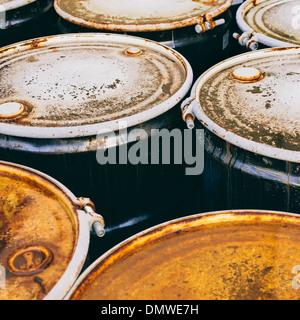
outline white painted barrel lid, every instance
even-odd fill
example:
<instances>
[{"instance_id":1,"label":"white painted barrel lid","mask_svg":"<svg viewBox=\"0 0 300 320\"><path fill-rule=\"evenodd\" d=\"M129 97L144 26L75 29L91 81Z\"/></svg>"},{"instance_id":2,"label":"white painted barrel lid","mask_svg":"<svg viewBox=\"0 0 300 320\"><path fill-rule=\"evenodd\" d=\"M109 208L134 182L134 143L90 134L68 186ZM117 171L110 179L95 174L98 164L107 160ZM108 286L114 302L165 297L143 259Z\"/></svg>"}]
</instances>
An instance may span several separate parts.
<instances>
[{"instance_id":1,"label":"white painted barrel lid","mask_svg":"<svg viewBox=\"0 0 300 320\"><path fill-rule=\"evenodd\" d=\"M228 59L216 65L203 74L194 85L193 89L196 101L193 106L193 112L203 125L215 134L227 141L246 150L266 156L288 161L300 162L300 47L292 48L271 48L243 54ZM256 76L250 79L239 79L234 74Z\"/></svg>"},{"instance_id":2,"label":"white painted barrel lid","mask_svg":"<svg viewBox=\"0 0 300 320\"><path fill-rule=\"evenodd\" d=\"M3 9L7 11L10 10L16 9L32 3L38 1L36 0L0 0L0 12L4 11L3 10Z\"/></svg>"},{"instance_id":3,"label":"white painted barrel lid","mask_svg":"<svg viewBox=\"0 0 300 320\"><path fill-rule=\"evenodd\" d=\"M237 12L237 21L238 25L243 32L246 32L250 30L255 32L259 41L265 45L272 47L293 46L300 46L300 0L248 0L240 6Z\"/></svg>"},{"instance_id":4,"label":"white painted barrel lid","mask_svg":"<svg viewBox=\"0 0 300 320\"><path fill-rule=\"evenodd\" d=\"M212 18L218 16L230 7L232 0L155 0L148 1L146 0L132 0L128 1L120 0L83 0L79 1L67 0L55 0L54 6L58 14L65 19L73 23L86 27L104 30L130 32L166 30L197 24L199 21L199 17L208 17Z\"/></svg>"},{"instance_id":5,"label":"white painted barrel lid","mask_svg":"<svg viewBox=\"0 0 300 320\"><path fill-rule=\"evenodd\" d=\"M73 34L37 39L21 43L4 48L0 52L0 133L15 136L33 138L69 138L81 136L89 136L101 133L118 130L120 120L125 121L128 127L137 125L161 115L177 105L184 97L190 88L193 80L192 70L188 62L177 52L155 42L136 37L98 33L85 33L83 34ZM9 112L7 107L19 104L25 106L25 110L15 118L1 116L1 104L3 113Z\"/></svg>"}]
</instances>

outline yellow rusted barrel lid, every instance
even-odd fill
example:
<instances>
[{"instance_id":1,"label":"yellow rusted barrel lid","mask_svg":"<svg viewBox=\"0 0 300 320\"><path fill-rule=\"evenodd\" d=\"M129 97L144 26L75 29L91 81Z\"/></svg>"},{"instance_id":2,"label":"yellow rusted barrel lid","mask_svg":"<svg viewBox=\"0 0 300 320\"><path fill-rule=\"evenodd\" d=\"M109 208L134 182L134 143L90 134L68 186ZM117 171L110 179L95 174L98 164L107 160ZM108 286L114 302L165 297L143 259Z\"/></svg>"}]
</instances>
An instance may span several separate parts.
<instances>
[{"instance_id":1,"label":"yellow rusted barrel lid","mask_svg":"<svg viewBox=\"0 0 300 320\"><path fill-rule=\"evenodd\" d=\"M68 190L53 179L34 170L25 167L4 162L0 162L0 277L0 300L19 300L62 299L68 291L78 275L85 259L87 253L89 240L89 228L85 221L85 214L81 209L78 200Z\"/></svg>"},{"instance_id":2,"label":"yellow rusted barrel lid","mask_svg":"<svg viewBox=\"0 0 300 320\"><path fill-rule=\"evenodd\" d=\"M300 219L298 215L281 212L237 210L200 214L174 220L147 230L127 240L106 253L91 265L79 278L66 298L76 300L84 299L95 300L193 300L276 299L300 299L299 287L300 269L299 251L300 247Z\"/></svg>"},{"instance_id":3,"label":"yellow rusted barrel lid","mask_svg":"<svg viewBox=\"0 0 300 320\"><path fill-rule=\"evenodd\" d=\"M55 0L54 6L58 14L66 20L75 24L94 29L124 32L142 32L168 30L198 24L203 25L205 21L210 20L224 12L230 7L232 0L219 0L215 1L211 0L171 0L165 1L155 0L149 1L133 0L125 2L121 0L112 0L108 1L102 0L87 0L81 1L59 0Z\"/></svg>"},{"instance_id":4,"label":"yellow rusted barrel lid","mask_svg":"<svg viewBox=\"0 0 300 320\"><path fill-rule=\"evenodd\" d=\"M237 23L242 32L254 33L257 41L267 46L273 47L292 46L300 46L300 5L298 0L248 0L239 7L236 16Z\"/></svg>"}]
</instances>

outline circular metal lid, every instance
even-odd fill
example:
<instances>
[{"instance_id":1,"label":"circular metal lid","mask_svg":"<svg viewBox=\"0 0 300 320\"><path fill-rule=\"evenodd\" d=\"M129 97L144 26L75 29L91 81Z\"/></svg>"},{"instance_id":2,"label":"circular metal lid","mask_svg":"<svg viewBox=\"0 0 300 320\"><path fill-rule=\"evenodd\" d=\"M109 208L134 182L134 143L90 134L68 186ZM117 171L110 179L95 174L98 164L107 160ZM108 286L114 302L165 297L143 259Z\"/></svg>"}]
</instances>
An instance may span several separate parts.
<instances>
[{"instance_id":1,"label":"circular metal lid","mask_svg":"<svg viewBox=\"0 0 300 320\"><path fill-rule=\"evenodd\" d=\"M296 215L265 211L227 211L192 216L172 221L145 231L125 241L105 254L93 263L80 277L67 296L71 300L221 300L299 299L300 293L297 289L297 274L299 269L300 229L300 217Z\"/></svg>"},{"instance_id":2,"label":"circular metal lid","mask_svg":"<svg viewBox=\"0 0 300 320\"><path fill-rule=\"evenodd\" d=\"M6 119L0 115L0 133L15 136L38 138L68 138L80 136L89 136L119 129L119 120L123 119L129 127L139 124L159 116L175 106L187 93L192 83L193 75L190 65L183 57L173 50L154 42L141 38L122 35L100 34L73 34L37 39L4 48L0 53L0 113L2 104L13 103L20 103L24 106L24 110L14 118Z\"/></svg>"},{"instance_id":3,"label":"circular metal lid","mask_svg":"<svg viewBox=\"0 0 300 320\"><path fill-rule=\"evenodd\" d=\"M203 74L194 85L193 89L196 99L193 107L193 111L202 124L215 134L227 141L249 151L274 158L295 162L300 162L300 109L299 105L300 97L299 87L300 83L300 48L262 49L261 50L240 55L224 61L216 65Z\"/></svg>"},{"instance_id":4,"label":"circular metal lid","mask_svg":"<svg viewBox=\"0 0 300 320\"><path fill-rule=\"evenodd\" d=\"M6 11L16 9L29 4L38 1L36 0L0 0L0 7L6 10Z\"/></svg>"},{"instance_id":5,"label":"circular metal lid","mask_svg":"<svg viewBox=\"0 0 300 320\"><path fill-rule=\"evenodd\" d=\"M108 1L102 0L84 0L80 1L64 0L55 0L54 6L59 15L71 22L86 27L104 30L128 32L139 32L165 30L178 28L199 23L200 17L208 16L212 18L218 16L230 7L232 0L170 0L166 1L156 0L147 1L143 0L133 0L125 2L121 0L112 0Z\"/></svg>"},{"instance_id":6,"label":"circular metal lid","mask_svg":"<svg viewBox=\"0 0 300 320\"><path fill-rule=\"evenodd\" d=\"M259 42L271 47L292 45L300 45L300 17L299 19L300 7L299 0L249 0L242 4L237 12L237 22L242 31L254 30L257 34Z\"/></svg>"},{"instance_id":7,"label":"circular metal lid","mask_svg":"<svg viewBox=\"0 0 300 320\"><path fill-rule=\"evenodd\" d=\"M24 112L25 108L21 103L15 102L8 103L10 102L6 103L0 104L0 118L14 118L20 115Z\"/></svg>"},{"instance_id":8,"label":"circular metal lid","mask_svg":"<svg viewBox=\"0 0 300 320\"><path fill-rule=\"evenodd\" d=\"M5 286L0 292L0 300L29 300L42 299L50 293L65 273L73 258L79 235L79 223L75 208L67 191L53 180L31 169L0 161L0 270L5 272L1 274L1 284ZM75 281L72 274L68 274L69 280ZM67 293L61 290L62 297ZM80 268L78 261L76 269Z\"/></svg>"}]
</instances>

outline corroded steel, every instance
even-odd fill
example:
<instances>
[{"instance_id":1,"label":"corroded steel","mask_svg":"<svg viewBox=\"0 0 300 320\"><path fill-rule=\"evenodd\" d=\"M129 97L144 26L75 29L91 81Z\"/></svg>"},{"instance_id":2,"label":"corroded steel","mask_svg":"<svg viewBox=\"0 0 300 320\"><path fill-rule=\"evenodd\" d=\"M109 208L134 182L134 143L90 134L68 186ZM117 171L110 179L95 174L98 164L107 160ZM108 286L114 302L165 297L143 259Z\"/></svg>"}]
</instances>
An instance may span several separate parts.
<instances>
[{"instance_id":1,"label":"corroded steel","mask_svg":"<svg viewBox=\"0 0 300 320\"><path fill-rule=\"evenodd\" d=\"M5 271L5 290L0 290L0 300L38 300L42 299L51 300L63 299L80 273L88 251L89 243L89 233L94 228L98 236L104 236L104 221L102 217L94 212L94 204L88 198L76 198L67 188L51 177L33 169L11 163L0 161L0 265Z\"/></svg>"},{"instance_id":2,"label":"corroded steel","mask_svg":"<svg viewBox=\"0 0 300 320\"><path fill-rule=\"evenodd\" d=\"M257 35L259 42L272 47L293 45L300 46L300 30L298 25L299 15L295 9L300 6L300 0L256 0L258 1L249 0L240 6L240 8L237 13L237 22L242 31L254 31Z\"/></svg>"},{"instance_id":3,"label":"corroded steel","mask_svg":"<svg viewBox=\"0 0 300 320\"><path fill-rule=\"evenodd\" d=\"M226 300L299 299L300 292L293 287L295 283L297 274L292 273L293 268L299 264L299 255L300 243L299 239L300 225L300 216L290 214L267 211L241 211L237 210L197 215L172 221L150 229L120 244L101 257L82 274L68 296L67 299L128 300L204 300Z\"/></svg>"},{"instance_id":4,"label":"corroded steel","mask_svg":"<svg viewBox=\"0 0 300 320\"><path fill-rule=\"evenodd\" d=\"M299 124L300 118L299 101L300 49L296 48L290 48L266 49L234 57L219 64L199 78L196 86L196 101L193 106L194 113L203 125L226 141L252 152L278 159L296 162L300 162L300 138ZM255 75L262 74L255 79L244 81L237 79L232 75L241 70L255 70Z\"/></svg>"},{"instance_id":5,"label":"corroded steel","mask_svg":"<svg viewBox=\"0 0 300 320\"><path fill-rule=\"evenodd\" d=\"M55 8L59 15L70 22L86 27L104 30L127 32L142 32L174 29L196 24L200 24L205 30L204 20L210 21L225 11L230 7L232 0L203 1L197 0L170 0L166 1L154 0L151 1L137 0L126 2L118 0L108 1L102 1L88 0L84 1L60 0L56 0L54 3Z\"/></svg>"},{"instance_id":6,"label":"corroded steel","mask_svg":"<svg viewBox=\"0 0 300 320\"><path fill-rule=\"evenodd\" d=\"M186 61L179 54L172 50L149 40L121 35L101 34L86 34L55 36L27 41L3 48L0 52L0 106L6 103L21 103L26 110L16 118L6 119L0 116L1 126L1 133L16 136L40 138L69 137L97 134L102 125L105 129L109 130L109 124L119 128L118 120L126 118L128 126L135 125L156 117L174 107L184 96L188 90L192 80L192 70Z\"/></svg>"},{"instance_id":7,"label":"corroded steel","mask_svg":"<svg viewBox=\"0 0 300 320\"><path fill-rule=\"evenodd\" d=\"M76 217L76 208L70 199L55 185L34 173L18 166L0 163L0 264L6 269L5 290L0 290L0 300L23 300L42 299L51 291L68 267L74 253L79 231L78 221Z\"/></svg>"}]
</instances>

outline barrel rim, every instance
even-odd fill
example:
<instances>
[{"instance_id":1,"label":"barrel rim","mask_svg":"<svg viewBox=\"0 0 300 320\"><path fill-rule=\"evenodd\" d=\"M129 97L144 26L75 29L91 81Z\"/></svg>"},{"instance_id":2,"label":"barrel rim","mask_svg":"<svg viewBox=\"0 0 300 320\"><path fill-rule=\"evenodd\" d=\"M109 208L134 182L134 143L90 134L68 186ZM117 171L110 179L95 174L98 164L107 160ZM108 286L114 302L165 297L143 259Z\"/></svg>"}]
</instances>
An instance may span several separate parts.
<instances>
[{"instance_id":1,"label":"barrel rim","mask_svg":"<svg viewBox=\"0 0 300 320\"><path fill-rule=\"evenodd\" d=\"M159 31L170 30L184 27L194 25L199 23L200 18L203 18L203 16L198 16L188 17L182 20L173 22L169 22L153 24L125 24L103 23L92 21L78 17L71 15L73 14L68 13L61 8L59 4L59 0L54 0L54 7L57 13L64 19L72 23L79 25L83 27L91 28L101 30L123 32L142 32ZM214 18L223 13L231 6L233 0L226 0L223 4L203 15L206 17Z\"/></svg>"},{"instance_id":2,"label":"barrel rim","mask_svg":"<svg viewBox=\"0 0 300 320\"><path fill-rule=\"evenodd\" d=\"M283 48L268 48L241 54L227 59L210 68L200 76L191 89L191 96L194 98L193 111L196 117L204 127L222 139L240 148L252 152L250 153L259 154L271 158L289 162L300 163L300 151L295 151L277 148L257 142L249 140L227 130L217 124L206 115L201 108L200 99L200 91L204 83L213 75L217 72L223 70L228 66L232 66L236 62L243 61L247 58L255 59L255 56L260 56L275 53L284 55L288 52L295 52L300 53L300 47L285 47Z\"/></svg>"},{"instance_id":3,"label":"barrel rim","mask_svg":"<svg viewBox=\"0 0 300 320\"><path fill-rule=\"evenodd\" d=\"M253 4L254 0L247 0L239 6L237 11L236 14L236 21L238 26L242 32L244 32L255 35L255 40L260 43L268 47L285 47L287 46L292 47L296 47L299 45L286 41L282 41L266 35L262 33L256 32L252 29L244 19L245 14L250 10Z\"/></svg>"},{"instance_id":4,"label":"barrel rim","mask_svg":"<svg viewBox=\"0 0 300 320\"><path fill-rule=\"evenodd\" d=\"M43 127L17 126L13 124L5 123L1 123L1 134L18 137L40 139L74 138L81 137L93 136L110 132L118 131L120 128L120 122L125 121L128 128L135 126L160 116L174 107L185 97L193 83L193 71L191 65L183 55L173 49L154 41L139 37L120 34L100 33L73 33L65 35L55 35L42 38L31 39L30 41L24 41L0 49L1 58L4 58L15 53L26 52L33 48L40 47L44 49L54 44L69 42L77 42L81 39L86 39L97 42L98 40L107 41L117 41L120 43L130 43L132 46L137 45L142 45L150 48L161 54L164 54L167 58L171 58L178 62L185 71L185 79L181 88L175 93L161 103L152 107L152 108L130 116L95 124L80 126L58 127Z\"/></svg>"},{"instance_id":5,"label":"barrel rim","mask_svg":"<svg viewBox=\"0 0 300 320\"><path fill-rule=\"evenodd\" d=\"M103 271L111 265L104 265L107 260L112 259L112 263L123 257L121 251L124 246L128 248L124 255L148 242L147 240L154 241L159 238L166 236L184 229L189 230L202 225L212 224L216 224L219 222L232 222L259 221L272 222L273 221L282 222L285 218L288 223L300 223L300 217L298 214L281 211L250 209L236 209L234 210L221 210L195 214L184 217L174 219L149 228L132 236L118 244L103 254L84 270L82 274L78 278L71 289L65 297L64 300L70 300L75 299L85 282L89 282L89 278L92 274L97 272L101 266L99 265L103 264ZM115 255L117 259L113 259Z\"/></svg>"},{"instance_id":6,"label":"barrel rim","mask_svg":"<svg viewBox=\"0 0 300 320\"><path fill-rule=\"evenodd\" d=\"M75 203L77 199L73 193L68 188L52 177L40 171L26 166L0 160L0 167L6 167L12 170L22 171L29 175L37 178L38 182L47 185L52 188L54 188L65 202L69 202L73 215L78 236L74 245L73 254L67 268L57 282L42 300L62 300L74 283L82 268L88 252L89 242L89 224L86 215L83 211L79 210Z\"/></svg>"},{"instance_id":7,"label":"barrel rim","mask_svg":"<svg viewBox=\"0 0 300 320\"><path fill-rule=\"evenodd\" d=\"M7 11L17 9L30 4L39 0L13 0L11 1L10 1L0 5L5 11Z\"/></svg>"}]
</instances>

